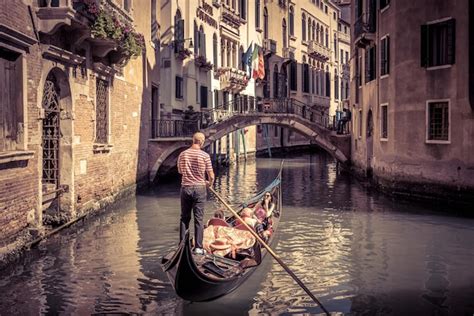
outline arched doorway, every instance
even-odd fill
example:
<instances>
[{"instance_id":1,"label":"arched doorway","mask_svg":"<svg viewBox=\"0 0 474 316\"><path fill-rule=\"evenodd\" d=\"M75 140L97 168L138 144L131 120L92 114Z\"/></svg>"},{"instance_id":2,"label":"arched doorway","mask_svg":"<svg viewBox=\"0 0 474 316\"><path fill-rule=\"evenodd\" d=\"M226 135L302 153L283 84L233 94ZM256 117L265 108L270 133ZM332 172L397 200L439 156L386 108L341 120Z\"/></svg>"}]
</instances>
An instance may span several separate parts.
<instances>
[{"instance_id":1,"label":"arched doorway","mask_svg":"<svg viewBox=\"0 0 474 316\"><path fill-rule=\"evenodd\" d=\"M72 185L72 126L71 95L67 77L60 69L56 68L49 72L44 83L42 102L42 106L44 113L42 124L42 195L43 223L48 224L59 224L71 218L72 204L71 193L69 189Z\"/></svg>"},{"instance_id":2,"label":"arched doorway","mask_svg":"<svg viewBox=\"0 0 474 316\"><path fill-rule=\"evenodd\" d=\"M367 158L367 164L366 173L367 177L371 178L373 174L372 164L373 156L373 119L372 110L369 110L367 118L366 138Z\"/></svg>"}]
</instances>

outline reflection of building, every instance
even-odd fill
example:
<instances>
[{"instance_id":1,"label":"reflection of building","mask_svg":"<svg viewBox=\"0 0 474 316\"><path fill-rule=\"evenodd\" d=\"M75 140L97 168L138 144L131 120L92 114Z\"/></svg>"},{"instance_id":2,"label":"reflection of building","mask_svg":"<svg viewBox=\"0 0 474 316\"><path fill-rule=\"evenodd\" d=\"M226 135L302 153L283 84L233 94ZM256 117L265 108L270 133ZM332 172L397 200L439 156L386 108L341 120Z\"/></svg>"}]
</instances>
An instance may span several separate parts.
<instances>
[{"instance_id":1,"label":"reflection of building","mask_svg":"<svg viewBox=\"0 0 474 316\"><path fill-rule=\"evenodd\" d=\"M473 38L467 29L472 29L473 11L472 2L420 1L358 1L353 4L352 17L354 34L352 44L354 50L351 104L353 114L352 139L352 158L357 170L370 176L386 185L400 184L399 188L415 193L436 193L473 191L474 185L473 157L474 147L472 140L474 122L473 115L474 104L473 52Z\"/></svg>"},{"instance_id":2,"label":"reflection of building","mask_svg":"<svg viewBox=\"0 0 474 316\"><path fill-rule=\"evenodd\" d=\"M7 244L31 227L42 227L43 223L63 222L91 209L107 205L123 192L134 188L136 182L147 178L145 147L148 134L148 115L151 103L157 104L157 87L159 73L154 68L158 42L158 4L156 0L149 2L118 0L84 1L55 0L51 1L22 1L16 0L0 8L0 88L2 95L0 104L0 208L7 210L0 215L0 246Z\"/></svg>"}]
</instances>

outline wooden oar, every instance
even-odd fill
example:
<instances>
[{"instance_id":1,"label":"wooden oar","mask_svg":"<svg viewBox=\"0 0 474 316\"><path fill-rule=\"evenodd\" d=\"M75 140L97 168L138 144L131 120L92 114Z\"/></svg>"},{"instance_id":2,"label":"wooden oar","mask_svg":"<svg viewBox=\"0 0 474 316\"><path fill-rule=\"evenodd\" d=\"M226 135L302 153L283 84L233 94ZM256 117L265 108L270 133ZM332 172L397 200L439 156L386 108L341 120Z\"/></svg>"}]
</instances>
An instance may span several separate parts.
<instances>
[{"instance_id":1,"label":"wooden oar","mask_svg":"<svg viewBox=\"0 0 474 316\"><path fill-rule=\"evenodd\" d=\"M209 190L225 205L228 210L232 212L235 217L240 220L252 235L259 241L261 245L265 247L267 250L273 257L284 269L296 282L312 299L315 303L319 305L324 312L328 315L330 315L328 311L325 308L320 302L303 283L291 270L277 255L260 237L238 214L212 187L209 187Z\"/></svg>"}]
</instances>

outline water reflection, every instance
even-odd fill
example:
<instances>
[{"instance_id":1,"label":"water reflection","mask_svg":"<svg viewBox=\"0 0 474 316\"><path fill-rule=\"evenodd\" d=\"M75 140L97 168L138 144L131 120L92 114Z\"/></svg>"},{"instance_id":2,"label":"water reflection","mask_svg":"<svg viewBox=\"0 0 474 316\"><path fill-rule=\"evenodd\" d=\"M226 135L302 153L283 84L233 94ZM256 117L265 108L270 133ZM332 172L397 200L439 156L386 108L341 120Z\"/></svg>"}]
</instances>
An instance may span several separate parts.
<instances>
[{"instance_id":1,"label":"water reflection","mask_svg":"<svg viewBox=\"0 0 474 316\"><path fill-rule=\"evenodd\" d=\"M346 314L441 315L473 314L474 308L474 272L471 267L474 257L474 219L449 216L447 212L433 212L437 207L396 201L369 192L346 175L339 173L336 163L327 155L315 154L286 159L283 175L284 213L274 249L329 310ZM160 257L178 244L179 182L173 182L126 201L114 211L107 211L50 239L31 252L18 264L0 273L0 315L127 313L201 315L316 314L322 312L274 261L267 258L252 277L236 291L216 301L207 303L190 303L179 300L159 265ZM215 187L233 204L241 203L272 180L277 173L280 159L259 159L221 171ZM218 204L212 197L207 206L207 217Z\"/></svg>"}]
</instances>

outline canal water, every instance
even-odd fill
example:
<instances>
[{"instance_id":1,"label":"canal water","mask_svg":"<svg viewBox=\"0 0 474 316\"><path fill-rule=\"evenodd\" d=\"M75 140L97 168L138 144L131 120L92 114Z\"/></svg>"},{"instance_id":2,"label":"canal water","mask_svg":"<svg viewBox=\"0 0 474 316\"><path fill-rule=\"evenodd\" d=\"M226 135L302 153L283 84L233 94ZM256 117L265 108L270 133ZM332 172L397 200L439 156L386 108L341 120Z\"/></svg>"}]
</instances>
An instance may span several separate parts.
<instances>
[{"instance_id":1,"label":"canal water","mask_svg":"<svg viewBox=\"0 0 474 316\"><path fill-rule=\"evenodd\" d=\"M274 249L331 312L350 315L472 315L474 311L474 219L457 215L454 207L400 201L369 191L348 175L339 173L336 163L325 153L286 157L283 173L284 210ZM189 303L177 297L159 265L160 258L178 244L179 182L174 181L127 200L117 207L60 233L39 245L18 262L0 273L0 315L33 315L42 314L87 315L97 313L204 315L300 315L317 314L322 312L292 280L277 263L268 257L246 283L234 292L216 301L205 303ZM281 159L259 159L221 170L215 188L232 203L242 202L271 181L277 173ZM218 204L214 198L207 205L207 217Z\"/></svg>"}]
</instances>

